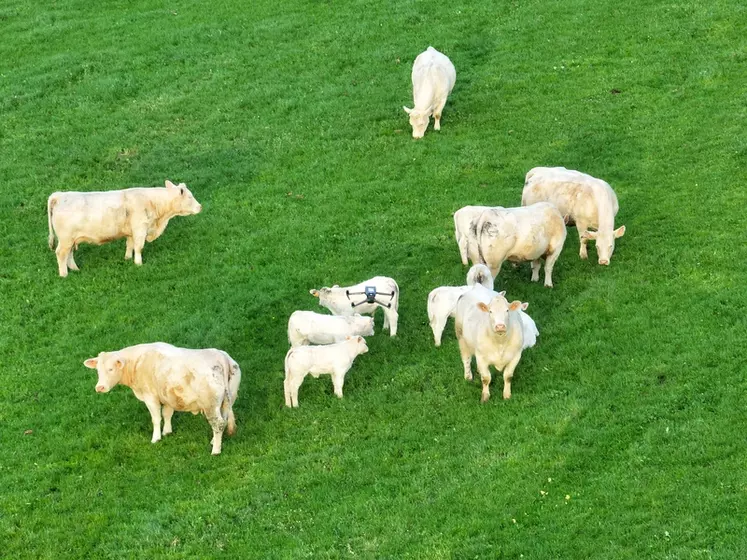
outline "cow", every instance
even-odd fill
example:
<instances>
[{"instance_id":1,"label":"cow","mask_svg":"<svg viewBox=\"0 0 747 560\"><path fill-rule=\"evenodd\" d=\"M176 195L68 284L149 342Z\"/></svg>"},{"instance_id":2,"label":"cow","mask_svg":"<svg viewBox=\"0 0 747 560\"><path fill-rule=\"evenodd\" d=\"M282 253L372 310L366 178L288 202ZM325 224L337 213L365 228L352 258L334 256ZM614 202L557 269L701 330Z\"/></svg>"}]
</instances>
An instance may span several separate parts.
<instances>
[{"instance_id":1,"label":"cow","mask_svg":"<svg viewBox=\"0 0 747 560\"><path fill-rule=\"evenodd\" d=\"M527 206L541 201L552 202L568 220L569 225L576 225L580 241L580 259L588 259L587 244L589 239L595 240L599 264L608 266L615 247L615 240L623 236L626 230L624 225L615 229L615 218L619 210L619 206L616 194L608 183L584 173L560 167L535 167L527 173L522 194L522 205ZM588 230L592 228L597 231Z\"/></svg>"},{"instance_id":2,"label":"cow","mask_svg":"<svg viewBox=\"0 0 747 560\"><path fill-rule=\"evenodd\" d=\"M412 137L418 139L423 137L428 125L430 116L434 117L434 129L440 132L440 121L443 108L454 86L456 78L456 71L453 64L446 55L429 46L427 50L418 55L414 61L411 76L413 88L414 108L402 107L409 116L409 121L412 127Z\"/></svg>"},{"instance_id":3,"label":"cow","mask_svg":"<svg viewBox=\"0 0 747 560\"><path fill-rule=\"evenodd\" d=\"M311 344L330 344L343 341L349 336L374 336L374 318L358 314L347 316L333 316L307 311L296 311L289 317L288 328L288 340L292 347Z\"/></svg>"},{"instance_id":4,"label":"cow","mask_svg":"<svg viewBox=\"0 0 747 560\"><path fill-rule=\"evenodd\" d=\"M362 336L355 336L334 344L315 346L301 346L293 347L287 352L284 363L285 375L284 385L285 403L286 407L298 407L298 395L299 389L306 375L310 374L317 379L320 374L330 374L332 378L334 393L339 399L343 397L342 391L346 374L352 366L353 362L358 355L368 352L367 344Z\"/></svg>"},{"instance_id":5,"label":"cow","mask_svg":"<svg viewBox=\"0 0 747 560\"><path fill-rule=\"evenodd\" d=\"M463 265L468 265L468 258L474 264L485 264L480 261L477 246L476 224L482 212L492 207L487 206L466 206L461 208L454 213L455 235Z\"/></svg>"},{"instance_id":6,"label":"cow","mask_svg":"<svg viewBox=\"0 0 747 560\"><path fill-rule=\"evenodd\" d=\"M95 390L99 393L106 393L119 384L130 387L137 398L145 403L151 415L153 426L152 443L157 443L164 436L172 433L171 420L174 410L204 414L213 430L212 455L220 454L223 431L227 428L228 435L233 435L236 428L233 406L237 396L242 372L237 364L225 351L214 349L185 349L161 342L157 342L127 347L117 351L99 353L97 357L85 360L84 365L99 372ZM165 422L161 433L161 417L162 411Z\"/></svg>"},{"instance_id":7,"label":"cow","mask_svg":"<svg viewBox=\"0 0 747 560\"><path fill-rule=\"evenodd\" d=\"M473 286L479 284L491 290L493 289L493 279L487 266L483 265L475 265L469 269L466 286L444 286L436 288L430 292L427 301L427 311L436 347L441 346L442 334L449 317L454 317L455 307L459 297Z\"/></svg>"},{"instance_id":8,"label":"cow","mask_svg":"<svg viewBox=\"0 0 747 560\"><path fill-rule=\"evenodd\" d=\"M504 380L503 399L511 398L511 382L515 369L521 358L524 347L524 327L519 311L527 309L528 305L517 300L510 303L505 299L505 292L497 293L478 285L464 293L458 300L455 315L455 331L459 344L465 379L469 381L473 379L471 367L472 357L476 358L477 366L482 382L481 402L486 402L490 396L489 386L491 381L490 365L494 366L498 371L502 371Z\"/></svg>"},{"instance_id":9,"label":"cow","mask_svg":"<svg viewBox=\"0 0 747 560\"><path fill-rule=\"evenodd\" d=\"M374 316L377 308L382 307L384 314L383 328L388 328L392 337L397 335L399 288L395 280L388 277L378 276L352 286L342 287L335 285L331 288L309 289L310 294L319 299L319 305L328 309L335 315L370 314ZM373 303L368 303L367 296L364 294L366 287L375 287L377 294Z\"/></svg>"},{"instance_id":10,"label":"cow","mask_svg":"<svg viewBox=\"0 0 747 560\"><path fill-rule=\"evenodd\" d=\"M477 223L478 247L480 257L489 267L494 278L499 273L503 262L507 260L515 262L532 261L532 281L538 281L541 263L540 259L545 258L545 287L553 287L552 278L553 267L562 250L567 234L564 219L556 207L550 203L542 202L527 207L509 208L491 208L482 213Z\"/></svg>"},{"instance_id":11,"label":"cow","mask_svg":"<svg viewBox=\"0 0 747 560\"><path fill-rule=\"evenodd\" d=\"M54 248L55 233L57 237L56 253L60 277L66 277L69 269L75 271L79 270L74 258L74 251L80 243L102 244L117 239L126 238L125 260L133 257L136 265L142 265L142 250L146 241L152 242L162 234L171 218L196 214L201 211L201 206L183 182L177 185L166 179L165 187L139 188L98 192L56 192L49 196L47 205L49 234L48 241L50 249Z\"/></svg>"}]
</instances>

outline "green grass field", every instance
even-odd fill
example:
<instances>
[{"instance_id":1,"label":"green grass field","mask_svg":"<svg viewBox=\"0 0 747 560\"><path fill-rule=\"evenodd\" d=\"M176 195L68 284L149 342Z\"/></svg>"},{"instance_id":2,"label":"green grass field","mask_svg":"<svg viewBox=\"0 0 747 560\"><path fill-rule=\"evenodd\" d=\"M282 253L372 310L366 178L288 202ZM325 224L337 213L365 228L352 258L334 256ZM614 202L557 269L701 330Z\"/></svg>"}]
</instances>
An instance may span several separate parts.
<instances>
[{"instance_id":1,"label":"green grass field","mask_svg":"<svg viewBox=\"0 0 747 560\"><path fill-rule=\"evenodd\" d=\"M747 163L747 8L737 1L412 2L235 1L115 2L0 0L0 44L0 558L304 558L747 559L747 472L745 226ZM542 335L517 366L511 401L502 401L500 376L494 377L491 401L481 406L479 383L465 383L452 323L445 330L443 348L434 348L426 314L426 296L434 286L462 284L465 274L453 236L452 212L467 204L518 206L525 172L536 165L565 165L608 180L621 200L617 223L628 227L608 268L578 258L577 230L571 229L550 290L529 281L529 265L503 268L496 285L529 305ZM174 416L174 434L151 446L149 413L127 388L95 394L96 375L81 363L99 352L157 339L185 347L222 347L240 363L244 377L235 409L240 430L211 458L205 418L182 413ZM306 379L297 410L284 409L282 382L287 318L294 309L319 309L308 289L357 282L378 274L394 277L402 288L399 335L391 340L380 327L346 378L344 400L333 398L330 378ZM174 219L162 237L144 248L142 268L123 260L124 241L78 249L79 272L61 280L47 241L46 199L52 191L161 186L166 178L186 182L203 207L201 215ZM413 142L402 105L411 106L411 61L430 44L447 54L457 67L457 83L443 114L442 131Z\"/></svg>"}]
</instances>

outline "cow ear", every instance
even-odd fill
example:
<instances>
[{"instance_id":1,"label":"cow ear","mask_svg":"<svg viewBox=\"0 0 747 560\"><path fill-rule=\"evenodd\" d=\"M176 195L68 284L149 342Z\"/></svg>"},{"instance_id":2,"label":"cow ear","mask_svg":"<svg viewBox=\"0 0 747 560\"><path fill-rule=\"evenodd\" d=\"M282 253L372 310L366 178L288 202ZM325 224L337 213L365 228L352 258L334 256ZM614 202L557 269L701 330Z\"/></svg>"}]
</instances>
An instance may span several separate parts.
<instances>
[{"instance_id":1,"label":"cow ear","mask_svg":"<svg viewBox=\"0 0 747 560\"><path fill-rule=\"evenodd\" d=\"M182 184L181 182L178 186L182 188L186 188L186 184L182 182Z\"/></svg>"},{"instance_id":2,"label":"cow ear","mask_svg":"<svg viewBox=\"0 0 747 560\"><path fill-rule=\"evenodd\" d=\"M526 310L528 308L529 304L528 302L522 302L521 304L521 308L522 310Z\"/></svg>"},{"instance_id":3,"label":"cow ear","mask_svg":"<svg viewBox=\"0 0 747 560\"><path fill-rule=\"evenodd\" d=\"M165 186L168 188L175 188L176 186L171 181L167 179L165 182Z\"/></svg>"},{"instance_id":4,"label":"cow ear","mask_svg":"<svg viewBox=\"0 0 747 560\"><path fill-rule=\"evenodd\" d=\"M404 111L409 115L411 114L412 110L405 106L403 106Z\"/></svg>"},{"instance_id":5,"label":"cow ear","mask_svg":"<svg viewBox=\"0 0 747 560\"><path fill-rule=\"evenodd\" d=\"M485 303L481 302L480 301L477 305L477 308L483 312L489 312L489 308Z\"/></svg>"},{"instance_id":6,"label":"cow ear","mask_svg":"<svg viewBox=\"0 0 747 560\"><path fill-rule=\"evenodd\" d=\"M309 291L311 295L318 298L319 296L319 291L315 289L310 289Z\"/></svg>"},{"instance_id":7,"label":"cow ear","mask_svg":"<svg viewBox=\"0 0 747 560\"><path fill-rule=\"evenodd\" d=\"M581 234L581 238L584 239L596 239L597 237L597 233L596 231L592 231L586 230Z\"/></svg>"},{"instance_id":8,"label":"cow ear","mask_svg":"<svg viewBox=\"0 0 747 560\"><path fill-rule=\"evenodd\" d=\"M346 336L346 340L351 340L351 336L347 335L349 336Z\"/></svg>"},{"instance_id":9,"label":"cow ear","mask_svg":"<svg viewBox=\"0 0 747 560\"><path fill-rule=\"evenodd\" d=\"M88 368L92 369L96 369L97 367L98 362L98 358L90 358L84 361L84 365Z\"/></svg>"},{"instance_id":10,"label":"cow ear","mask_svg":"<svg viewBox=\"0 0 747 560\"><path fill-rule=\"evenodd\" d=\"M121 359L117 359L114 364L116 369L122 369L124 366L124 361Z\"/></svg>"},{"instance_id":11,"label":"cow ear","mask_svg":"<svg viewBox=\"0 0 747 560\"><path fill-rule=\"evenodd\" d=\"M624 225L615 230L614 233L615 238L619 238L623 236L625 234L626 228Z\"/></svg>"},{"instance_id":12,"label":"cow ear","mask_svg":"<svg viewBox=\"0 0 747 560\"><path fill-rule=\"evenodd\" d=\"M520 309L522 305L522 302L518 300L514 300L509 306L509 311L516 311Z\"/></svg>"},{"instance_id":13,"label":"cow ear","mask_svg":"<svg viewBox=\"0 0 747 560\"><path fill-rule=\"evenodd\" d=\"M505 297L506 293L505 289L504 291L499 292L498 295L502 297Z\"/></svg>"},{"instance_id":14,"label":"cow ear","mask_svg":"<svg viewBox=\"0 0 747 560\"><path fill-rule=\"evenodd\" d=\"M358 343L362 343L364 341L362 336L358 336L357 339Z\"/></svg>"}]
</instances>

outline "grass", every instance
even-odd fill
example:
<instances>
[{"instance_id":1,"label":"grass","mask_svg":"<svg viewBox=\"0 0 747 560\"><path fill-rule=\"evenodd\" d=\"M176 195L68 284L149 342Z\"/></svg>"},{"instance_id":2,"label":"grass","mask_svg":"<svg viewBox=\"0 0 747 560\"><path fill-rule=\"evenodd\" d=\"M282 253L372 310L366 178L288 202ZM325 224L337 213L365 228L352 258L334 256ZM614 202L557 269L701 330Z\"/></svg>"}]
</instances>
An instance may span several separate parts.
<instances>
[{"instance_id":1,"label":"grass","mask_svg":"<svg viewBox=\"0 0 747 560\"><path fill-rule=\"evenodd\" d=\"M739 2L611 2L311 2L106 2L0 2L0 235L0 442L0 555L8 558L237 557L736 559L747 557L745 350L744 230L747 96L744 89L747 13ZM575 228L554 271L554 290L530 283L528 266L502 271L497 285L529 304L542 335L517 368L511 401L503 402L495 380L490 402L480 407L478 385L464 382L452 326L446 328L443 348L434 349L425 311L426 294L435 286L460 284L465 275L453 237L451 213L465 204L518 205L525 172L534 165L565 165L605 178L621 200L618 223L628 226L608 269L579 259ZM209 456L209 428L202 417L175 414L173 435L151 446L149 413L127 388L95 395L95 377L81 362L96 353L156 339L188 347L223 347L240 363L244 375L236 409L239 431L217 458ZM399 335L392 340L380 329L348 376L343 401L333 398L330 379L305 381L298 411L283 408L282 373L287 318L295 309L316 309L308 288L357 282L378 274L394 276L402 290ZM162 237L145 248L141 269L123 260L124 242L81 247L76 257L82 271L61 280L46 242L46 197L55 190L98 190L162 184L165 178L186 182L204 208L199 216L174 219ZM411 103L410 64L430 44L448 54L457 68L457 85L444 111L442 131L412 142L402 105Z\"/></svg>"}]
</instances>

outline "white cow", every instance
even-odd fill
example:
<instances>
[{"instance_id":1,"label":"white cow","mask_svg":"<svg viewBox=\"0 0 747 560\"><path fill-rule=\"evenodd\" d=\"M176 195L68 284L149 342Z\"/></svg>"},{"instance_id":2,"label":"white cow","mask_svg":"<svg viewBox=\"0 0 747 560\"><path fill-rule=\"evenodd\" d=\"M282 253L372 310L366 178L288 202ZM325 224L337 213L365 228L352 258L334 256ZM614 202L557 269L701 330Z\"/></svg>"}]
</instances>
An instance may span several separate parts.
<instances>
[{"instance_id":1,"label":"white cow","mask_svg":"<svg viewBox=\"0 0 747 560\"><path fill-rule=\"evenodd\" d=\"M454 86L456 78L456 70L447 56L430 46L426 50L418 55L413 64L412 76L414 108L402 107L409 116L413 138L422 138L428 125L430 115L434 116L434 130L440 130L440 120L443 108Z\"/></svg>"},{"instance_id":2,"label":"white cow","mask_svg":"<svg viewBox=\"0 0 747 560\"><path fill-rule=\"evenodd\" d=\"M352 366L353 362L358 355L368 352L367 344L362 336L355 336L334 344L315 346L299 346L291 348L285 356L285 379L284 383L285 403L287 407L298 407L298 395L299 389L306 375L310 374L317 379L320 374L330 374L332 378L334 393L339 399L343 397L342 391L346 374Z\"/></svg>"},{"instance_id":3,"label":"white cow","mask_svg":"<svg viewBox=\"0 0 747 560\"><path fill-rule=\"evenodd\" d=\"M482 212L492 207L484 206L466 206L454 212L455 235L463 265L468 265L468 258L475 264L483 263L480 259L477 244L476 224Z\"/></svg>"},{"instance_id":4,"label":"white cow","mask_svg":"<svg viewBox=\"0 0 747 560\"><path fill-rule=\"evenodd\" d=\"M97 357L86 360L83 365L98 371L98 379L95 390L100 393L106 393L119 384L130 387L137 398L145 403L151 415L153 425L152 444L161 439L161 411L164 419L163 436L172 433L171 420L174 410L204 414L213 430L212 455L220 454L223 432L226 427L229 435L235 433L235 418L232 408L237 396L241 377L240 367L226 352L215 349L184 349L160 342L127 347L115 352L101 352Z\"/></svg>"},{"instance_id":5,"label":"white cow","mask_svg":"<svg viewBox=\"0 0 747 560\"><path fill-rule=\"evenodd\" d=\"M539 281L540 259L545 257L545 287L552 287L552 273L553 267L562 250L567 234L563 217L555 206L549 203L544 202L525 207L511 208L491 208L481 214L477 224L478 245L480 256L489 267L494 277L499 273L502 263L507 260L515 262L532 261L532 281Z\"/></svg>"},{"instance_id":6,"label":"white cow","mask_svg":"<svg viewBox=\"0 0 747 560\"><path fill-rule=\"evenodd\" d=\"M472 266L467 274L467 286L443 286L432 290L429 294L427 302L427 311L434 338L435 346L440 347L442 334L449 317L454 317L456 303L461 295L475 285L479 284L488 289L493 290L493 279L487 266L479 264Z\"/></svg>"},{"instance_id":7,"label":"white cow","mask_svg":"<svg viewBox=\"0 0 747 560\"><path fill-rule=\"evenodd\" d=\"M473 379L471 368L472 355L476 357L478 371L481 377L482 385L481 402L486 402L490 397L489 386L491 381L490 366L494 366L498 371L502 371L504 380L503 399L511 398L511 382L515 369L519 362L525 345L524 338L524 327L519 311L527 308L528 304L517 301L510 303L505 299L505 292L496 293L481 286L476 286L461 296L456 306L455 329L459 343L465 378L470 381Z\"/></svg>"},{"instance_id":8,"label":"white cow","mask_svg":"<svg viewBox=\"0 0 747 560\"><path fill-rule=\"evenodd\" d=\"M535 167L527 173L522 196L522 205L526 206L541 201L551 202L557 207L562 215L567 216L571 225L576 224L580 240L580 257L584 259L588 258L587 243L589 239L595 239L599 265L609 265L615 246L615 239L623 236L626 228L622 226L616 229L614 224L619 208L617 196L608 183L584 173L560 167ZM593 227L596 231L588 230Z\"/></svg>"},{"instance_id":9,"label":"white cow","mask_svg":"<svg viewBox=\"0 0 747 560\"><path fill-rule=\"evenodd\" d=\"M390 329L390 336L395 336L397 332L399 296L399 288L393 278L378 276L352 286L342 287L335 285L331 288L311 289L310 294L319 299L319 305L328 309L335 315L352 315L356 313L375 315L377 307L382 307L384 314L384 320L383 327ZM376 302L368 303L364 294L365 288L371 286L376 288L377 293ZM361 302L366 302L354 307L352 306Z\"/></svg>"},{"instance_id":10,"label":"white cow","mask_svg":"<svg viewBox=\"0 0 747 560\"><path fill-rule=\"evenodd\" d=\"M102 244L120 238L126 238L125 260L133 257L136 265L142 265L141 253L146 241L151 242L162 234L171 218L200 213L201 207L184 183L176 185L167 180L162 188L137 188L100 192L55 192L48 199L49 248L53 249L56 232L58 241L56 251L60 277L66 277L69 269L78 271L73 253L80 243Z\"/></svg>"},{"instance_id":11,"label":"white cow","mask_svg":"<svg viewBox=\"0 0 747 560\"><path fill-rule=\"evenodd\" d=\"M365 317L357 314L350 316L333 316L307 311L296 311L289 317L288 328L288 339L292 347L311 344L331 344L345 340L349 336L374 336L374 317Z\"/></svg>"}]
</instances>

